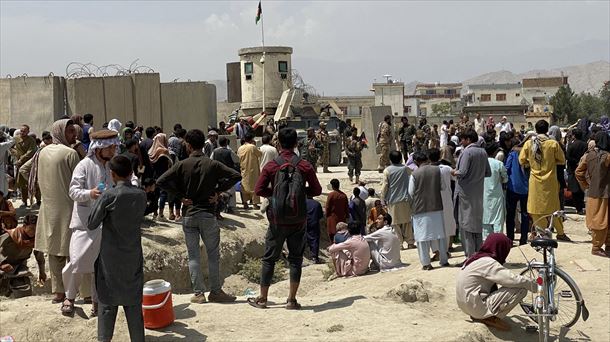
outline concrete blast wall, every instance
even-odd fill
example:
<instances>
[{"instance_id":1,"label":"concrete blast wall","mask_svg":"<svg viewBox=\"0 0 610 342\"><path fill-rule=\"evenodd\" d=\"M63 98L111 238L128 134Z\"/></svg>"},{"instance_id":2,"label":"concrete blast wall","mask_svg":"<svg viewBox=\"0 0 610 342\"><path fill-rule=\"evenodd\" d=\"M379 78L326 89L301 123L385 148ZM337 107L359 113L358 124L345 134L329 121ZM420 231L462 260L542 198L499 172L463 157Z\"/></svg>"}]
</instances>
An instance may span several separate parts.
<instances>
[{"instance_id":1,"label":"concrete blast wall","mask_svg":"<svg viewBox=\"0 0 610 342\"><path fill-rule=\"evenodd\" d=\"M7 124L11 127L17 127L24 123L29 124L33 132L39 135L44 130L48 130L53 122L65 113L69 115L90 113L94 115L94 125L98 130L103 123L115 118L124 123L130 120L145 127L149 126L162 125L168 132L178 121L186 128L199 128L206 131L208 125L216 127L217 121L216 86L203 82L186 82L161 84L158 72L121 76L76 78L66 80L62 77L20 77L12 79L0 79L0 124Z\"/></svg>"},{"instance_id":2,"label":"concrete blast wall","mask_svg":"<svg viewBox=\"0 0 610 342\"><path fill-rule=\"evenodd\" d=\"M53 122L64 113L64 78L56 76L48 76L46 77L20 77L0 80L0 123L9 125L9 127L18 127L22 124L27 123L33 132L40 136L43 130L49 130Z\"/></svg>"},{"instance_id":3,"label":"concrete blast wall","mask_svg":"<svg viewBox=\"0 0 610 342\"><path fill-rule=\"evenodd\" d=\"M135 74L126 76L92 77L71 79L67 80L68 100L68 115L90 113L94 115L94 123L96 128L100 128L103 123L115 118L124 123L130 120L145 126L161 125L160 82L160 78L158 72L149 74Z\"/></svg>"},{"instance_id":4,"label":"concrete blast wall","mask_svg":"<svg viewBox=\"0 0 610 342\"><path fill-rule=\"evenodd\" d=\"M204 82L174 82L172 83L161 83L160 87L161 93L162 126L167 131L171 131L175 123L181 123L185 129L193 129L197 128L207 132L207 126L216 126L216 111L217 107L216 98L216 89L215 85Z\"/></svg>"},{"instance_id":5,"label":"concrete blast wall","mask_svg":"<svg viewBox=\"0 0 610 342\"><path fill-rule=\"evenodd\" d=\"M362 154L363 170L377 170L379 166L379 156L376 152L377 142L376 144L376 139L379 129L379 123L383 121L383 118L387 115L392 115L392 111L391 106L375 106L373 107L363 107L362 120L362 130L366 132L368 143L368 148L362 150Z\"/></svg>"}]
</instances>

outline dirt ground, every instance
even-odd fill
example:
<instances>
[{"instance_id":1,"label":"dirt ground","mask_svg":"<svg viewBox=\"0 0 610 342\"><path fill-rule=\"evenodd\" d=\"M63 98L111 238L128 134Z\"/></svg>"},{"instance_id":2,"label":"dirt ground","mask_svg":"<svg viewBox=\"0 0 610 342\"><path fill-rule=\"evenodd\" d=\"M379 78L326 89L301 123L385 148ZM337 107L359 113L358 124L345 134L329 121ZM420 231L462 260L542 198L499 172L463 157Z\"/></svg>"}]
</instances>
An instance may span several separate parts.
<instances>
[{"instance_id":1,"label":"dirt ground","mask_svg":"<svg viewBox=\"0 0 610 342\"><path fill-rule=\"evenodd\" d=\"M300 311L288 311L284 309L288 283L283 281L272 286L269 300L274 303L266 310L258 310L245 303L244 291L249 288L258 291L258 286L237 275L225 277L225 289L239 296L237 302L232 304L190 304L190 294L174 294L173 299L176 321L172 326L158 330L146 330L146 341L290 341L313 340L348 341L536 341L538 334L526 332L524 328L530 321L517 307L506 319L512 327L511 332L499 332L475 323L459 310L455 302L455 278L459 268L436 268L431 271L422 271L416 250L407 250L400 253L406 267L393 272L368 274L362 277L328 280L322 274L328 269L326 265L307 265L304 269L298 298L304 308ZM579 320L568 332L553 328L552 335L563 341L610 341L610 260L592 256L590 252L590 238L584 225L583 217L570 215L575 221L566 221L566 231L575 243L561 243L556 251L558 265L574 278L580 288L591 315L586 322ZM18 341L95 341L97 319L88 317L90 306L77 303L77 314L71 318L60 316L59 305L50 303L51 296L46 290L44 294L18 299L0 298L0 336L11 335ZM229 216L221 237L226 247L259 249L266 220L250 211L247 218ZM156 249L170 254L180 254L178 260L186 260L184 245L180 247L180 227L174 224L165 224L161 227L146 228L144 243L149 245L146 249ZM326 185L331 178L340 178L345 192L349 190L345 168L331 168L333 174L319 174L326 194ZM526 260L516 247L511 252L507 266L518 272L524 267ZM129 341L125 318L120 311L115 330L115 341ZM376 172L363 172L363 179L379 190L380 175ZM166 270L162 275L169 280L173 276L181 282L187 277L185 267L178 271ZM519 249L529 258L541 259L541 255L527 245ZM223 262L222 268L235 267L239 255L235 254ZM582 272L576 263L583 264L583 259L600 270ZM453 265L463 261L463 252L454 252L450 261ZM405 295L405 288L411 289L410 296Z\"/></svg>"}]
</instances>

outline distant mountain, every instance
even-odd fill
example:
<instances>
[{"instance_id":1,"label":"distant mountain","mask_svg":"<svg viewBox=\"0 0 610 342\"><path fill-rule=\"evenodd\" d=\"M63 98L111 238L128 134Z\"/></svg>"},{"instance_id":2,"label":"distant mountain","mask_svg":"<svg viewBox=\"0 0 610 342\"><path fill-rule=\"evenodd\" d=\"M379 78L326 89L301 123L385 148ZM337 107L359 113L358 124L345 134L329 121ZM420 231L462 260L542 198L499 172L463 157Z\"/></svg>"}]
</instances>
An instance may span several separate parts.
<instances>
[{"instance_id":1,"label":"distant mountain","mask_svg":"<svg viewBox=\"0 0 610 342\"><path fill-rule=\"evenodd\" d=\"M532 70L524 73L516 74L505 70L483 74L467 80L463 81L463 85L476 84L489 84L512 83L519 82L524 78L542 77L561 76L561 72L568 77L568 81L572 90L577 93L584 92L597 93L605 82L610 80L610 63L607 61L598 61L587 64L563 67L547 70Z\"/></svg>"},{"instance_id":2,"label":"distant mountain","mask_svg":"<svg viewBox=\"0 0 610 342\"><path fill-rule=\"evenodd\" d=\"M217 102L222 102L226 100L228 96L227 91L227 84L226 80L211 80L206 82L213 84L216 86L217 100Z\"/></svg>"}]
</instances>

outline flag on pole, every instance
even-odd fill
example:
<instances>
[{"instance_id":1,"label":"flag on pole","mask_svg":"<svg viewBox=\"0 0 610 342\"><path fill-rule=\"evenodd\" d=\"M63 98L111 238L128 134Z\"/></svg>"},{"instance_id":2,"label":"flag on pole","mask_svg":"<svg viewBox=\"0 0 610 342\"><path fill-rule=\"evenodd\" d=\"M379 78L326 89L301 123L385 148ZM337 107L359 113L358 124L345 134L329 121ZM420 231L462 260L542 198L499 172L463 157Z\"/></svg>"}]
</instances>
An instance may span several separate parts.
<instances>
[{"instance_id":1,"label":"flag on pole","mask_svg":"<svg viewBox=\"0 0 610 342\"><path fill-rule=\"evenodd\" d=\"M258 24L259 20L260 21L262 13L262 10L261 1L259 0L259 2L257 10L255 24Z\"/></svg>"}]
</instances>

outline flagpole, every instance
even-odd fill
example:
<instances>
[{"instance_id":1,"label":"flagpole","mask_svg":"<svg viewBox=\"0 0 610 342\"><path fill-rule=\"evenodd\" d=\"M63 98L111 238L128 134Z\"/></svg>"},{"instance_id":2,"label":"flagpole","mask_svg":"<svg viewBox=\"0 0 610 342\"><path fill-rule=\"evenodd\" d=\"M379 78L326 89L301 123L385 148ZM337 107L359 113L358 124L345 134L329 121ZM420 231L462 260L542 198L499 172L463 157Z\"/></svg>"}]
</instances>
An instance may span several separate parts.
<instances>
[{"instance_id":1,"label":"flagpole","mask_svg":"<svg viewBox=\"0 0 610 342\"><path fill-rule=\"evenodd\" d=\"M263 99L262 104L262 111L264 114L266 109L265 102L265 51L264 30L264 17L262 14L262 10L261 13L261 29L262 43L263 53L262 57L263 63L262 62L263 76L262 80L263 84L263 88L262 95ZM260 1L261 9L262 7L262 1Z\"/></svg>"}]
</instances>

